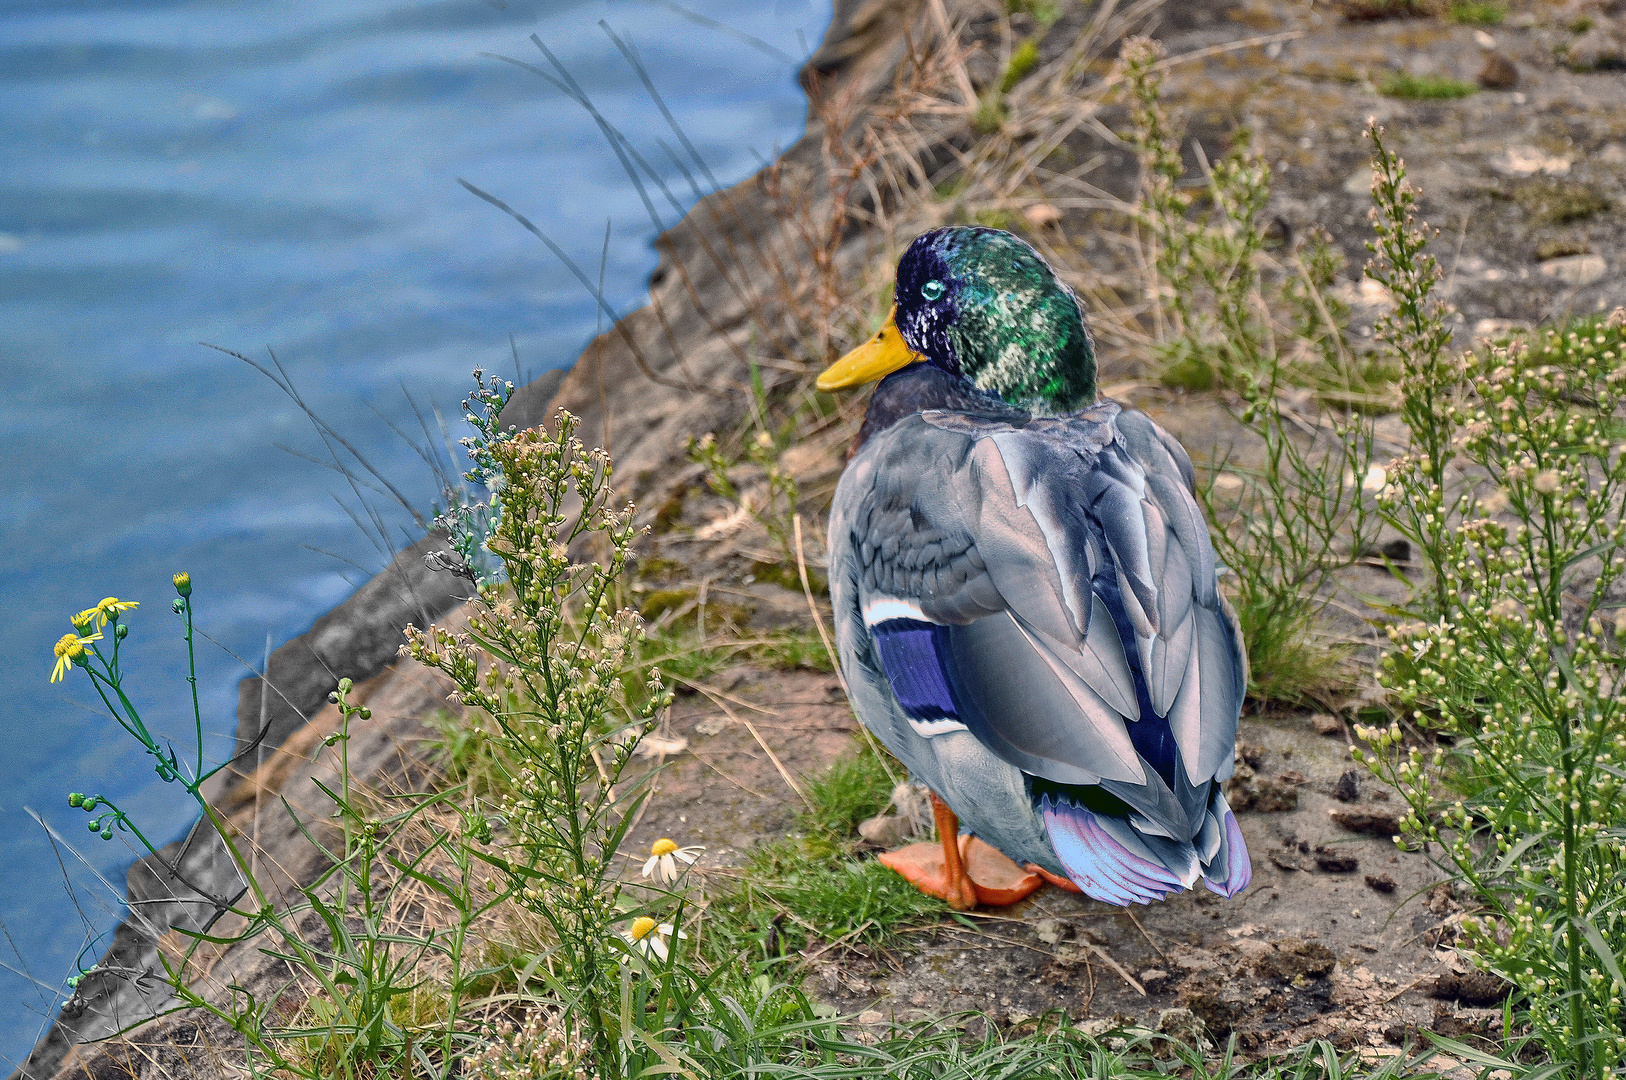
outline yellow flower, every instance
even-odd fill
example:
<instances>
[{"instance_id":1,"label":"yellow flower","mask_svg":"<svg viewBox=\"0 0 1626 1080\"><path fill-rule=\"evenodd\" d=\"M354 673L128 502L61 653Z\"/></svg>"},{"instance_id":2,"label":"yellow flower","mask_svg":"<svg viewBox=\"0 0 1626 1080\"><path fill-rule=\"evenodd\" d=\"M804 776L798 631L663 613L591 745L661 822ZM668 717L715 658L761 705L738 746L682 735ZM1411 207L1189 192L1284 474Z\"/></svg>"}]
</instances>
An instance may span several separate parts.
<instances>
[{"instance_id":1,"label":"yellow flower","mask_svg":"<svg viewBox=\"0 0 1626 1080\"><path fill-rule=\"evenodd\" d=\"M61 681L67 669L83 656L87 644L102 639L102 634L97 633L87 636L80 636L73 634L65 634L54 646L56 663L50 682Z\"/></svg>"},{"instance_id":2,"label":"yellow flower","mask_svg":"<svg viewBox=\"0 0 1626 1080\"><path fill-rule=\"evenodd\" d=\"M674 935L674 926L670 923L657 924L653 918L643 916L636 919L621 935L635 951L647 959L652 954L662 962L669 957L669 948L665 939ZM676 938L685 939L689 936L682 932L676 932Z\"/></svg>"},{"instance_id":3,"label":"yellow flower","mask_svg":"<svg viewBox=\"0 0 1626 1080\"><path fill-rule=\"evenodd\" d=\"M669 838L660 838L652 845L650 858L643 865L642 876L648 878L654 876L658 869L662 881L669 883L674 882L681 872L676 861L680 861L687 865L694 863L705 849L701 847L691 847L681 848Z\"/></svg>"},{"instance_id":4,"label":"yellow flower","mask_svg":"<svg viewBox=\"0 0 1626 1080\"><path fill-rule=\"evenodd\" d=\"M119 613L130 610L139 605L139 602L122 601L112 596L104 598L93 608L79 612L71 621L75 627L83 632L94 619L97 629L103 628L110 621L116 621Z\"/></svg>"}]
</instances>

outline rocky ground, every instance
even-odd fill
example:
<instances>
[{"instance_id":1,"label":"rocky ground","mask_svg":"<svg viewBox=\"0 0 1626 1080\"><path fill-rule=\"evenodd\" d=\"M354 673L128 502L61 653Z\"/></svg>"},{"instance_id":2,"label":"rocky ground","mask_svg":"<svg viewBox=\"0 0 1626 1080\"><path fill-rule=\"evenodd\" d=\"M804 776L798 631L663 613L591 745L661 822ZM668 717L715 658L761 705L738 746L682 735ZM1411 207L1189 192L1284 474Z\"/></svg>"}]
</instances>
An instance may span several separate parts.
<instances>
[{"instance_id":1,"label":"rocky ground","mask_svg":"<svg viewBox=\"0 0 1626 1080\"><path fill-rule=\"evenodd\" d=\"M1626 301L1626 267L1621 261L1626 218L1626 25L1616 3L1511 3L1500 26L1470 26L1439 19L1348 20L1333 5L1252 0L1240 6L1170 4L1171 53L1249 33L1275 39L1258 50L1227 52L1199 67L1178 67L1169 88L1197 108L1193 132L1223 132L1242 121L1258 133L1260 148L1275 167L1274 212L1295 229L1317 224L1330 230L1350 260L1348 297L1360 307L1376 309L1386 298L1358 282L1368 236L1369 150L1360 132L1369 117L1383 123L1422 192L1421 215L1440 231L1436 252L1445 272L1444 293L1470 331L1606 310ZM1374 91L1399 73L1456 80L1478 91L1455 100L1404 100Z\"/></svg>"}]
</instances>

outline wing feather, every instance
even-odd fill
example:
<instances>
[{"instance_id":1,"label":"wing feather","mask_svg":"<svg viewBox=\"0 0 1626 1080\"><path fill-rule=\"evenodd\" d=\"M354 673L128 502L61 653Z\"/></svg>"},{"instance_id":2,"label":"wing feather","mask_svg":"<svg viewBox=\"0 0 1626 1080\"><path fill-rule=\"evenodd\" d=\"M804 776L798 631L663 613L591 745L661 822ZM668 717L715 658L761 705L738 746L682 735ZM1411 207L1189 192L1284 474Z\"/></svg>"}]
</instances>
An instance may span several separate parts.
<instances>
[{"instance_id":1,"label":"wing feather","mask_svg":"<svg viewBox=\"0 0 1626 1080\"><path fill-rule=\"evenodd\" d=\"M1211 542L1199 508L1189 490L1169 476L1150 472L1147 477L1148 492L1160 508L1180 547L1191 559L1195 601L1204 606L1212 606L1215 602L1216 561Z\"/></svg>"},{"instance_id":2,"label":"wing feather","mask_svg":"<svg viewBox=\"0 0 1626 1080\"><path fill-rule=\"evenodd\" d=\"M1152 707L1159 715L1168 716L1179 693L1191 676L1188 660L1193 655L1194 620L1189 617L1174 625L1174 632L1166 638L1161 634L1152 637L1152 662L1148 669L1148 680ZM1180 741L1179 729L1175 729L1177 745Z\"/></svg>"},{"instance_id":3,"label":"wing feather","mask_svg":"<svg viewBox=\"0 0 1626 1080\"><path fill-rule=\"evenodd\" d=\"M963 706L959 718L998 754L1025 771L1063 783L1096 785L1104 778L1136 784L1145 783L1145 771L1124 726L1124 717L1091 689L1008 613L949 629L954 668L952 676L957 702Z\"/></svg>"},{"instance_id":4,"label":"wing feather","mask_svg":"<svg viewBox=\"0 0 1626 1080\"><path fill-rule=\"evenodd\" d=\"M1053 652L1096 692L1124 717L1136 717L1139 713L1133 676L1128 664L1120 636L1105 603L1098 594L1092 594L1092 611L1088 632L1082 643L1072 648L1050 639L1046 640Z\"/></svg>"},{"instance_id":5,"label":"wing feather","mask_svg":"<svg viewBox=\"0 0 1626 1080\"><path fill-rule=\"evenodd\" d=\"M1200 659L1202 714L1199 724L1200 736L1194 752L1187 751L1188 758L1196 760L1199 776L1228 779L1234 766L1234 753L1240 705L1245 691L1245 677L1237 638L1224 612L1200 608L1196 626L1197 647L1192 654Z\"/></svg>"}]
</instances>

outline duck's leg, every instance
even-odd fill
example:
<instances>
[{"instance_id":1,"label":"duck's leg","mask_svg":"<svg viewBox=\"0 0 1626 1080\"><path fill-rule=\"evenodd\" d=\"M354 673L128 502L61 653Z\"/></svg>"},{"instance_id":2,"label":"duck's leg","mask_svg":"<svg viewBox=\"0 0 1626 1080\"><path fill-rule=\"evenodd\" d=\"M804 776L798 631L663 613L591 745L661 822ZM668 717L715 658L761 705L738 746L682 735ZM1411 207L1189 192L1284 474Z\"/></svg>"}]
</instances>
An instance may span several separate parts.
<instances>
[{"instance_id":1,"label":"duck's leg","mask_svg":"<svg viewBox=\"0 0 1626 1080\"><path fill-rule=\"evenodd\" d=\"M966 870L961 855L958 815L933 791L931 801L935 821L942 847L945 877L947 882L947 901L955 910L971 910L977 906L978 900L973 882Z\"/></svg>"},{"instance_id":2,"label":"duck's leg","mask_svg":"<svg viewBox=\"0 0 1626 1080\"><path fill-rule=\"evenodd\" d=\"M898 873L923 893L945 900L955 910L973 910L978 904L977 890L966 869L962 848L957 814L933 791L931 800L940 842L920 842L880 855L877 861Z\"/></svg>"},{"instance_id":3,"label":"duck's leg","mask_svg":"<svg viewBox=\"0 0 1626 1080\"><path fill-rule=\"evenodd\" d=\"M1037 874L1026 872L996 849L974 837L960 837L958 816L934 791L931 796L934 815L940 838L939 843L916 843L878 857L881 863L897 872L922 892L946 900L955 910L971 910L981 903L997 907L1015 903L1042 886L1045 880Z\"/></svg>"}]
</instances>

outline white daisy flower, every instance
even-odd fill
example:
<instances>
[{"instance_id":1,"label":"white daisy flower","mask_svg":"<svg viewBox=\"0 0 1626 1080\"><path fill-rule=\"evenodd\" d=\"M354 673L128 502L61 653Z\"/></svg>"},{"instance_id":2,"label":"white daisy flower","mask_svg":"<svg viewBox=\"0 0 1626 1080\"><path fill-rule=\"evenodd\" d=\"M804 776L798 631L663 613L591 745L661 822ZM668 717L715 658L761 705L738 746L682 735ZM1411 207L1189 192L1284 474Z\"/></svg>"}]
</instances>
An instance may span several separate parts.
<instances>
[{"instance_id":1,"label":"white daisy flower","mask_svg":"<svg viewBox=\"0 0 1626 1080\"><path fill-rule=\"evenodd\" d=\"M675 928L671 923L657 924L653 918L643 916L636 919L621 935L635 951L646 959L652 955L664 962L670 954L666 939L674 935ZM688 935L678 930L675 934L678 939L686 939Z\"/></svg>"},{"instance_id":2,"label":"white daisy flower","mask_svg":"<svg viewBox=\"0 0 1626 1080\"><path fill-rule=\"evenodd\" d=\"M642 877L651 878L658 872L662 881L669 884L675 881L683 870L677 865L679 861L686 865L693 864L706 848L698 846L680 848L675 842L668 838L660 838L652 845L650 858L645 862L642 871Z\"/></svg>"}]
</instances>

